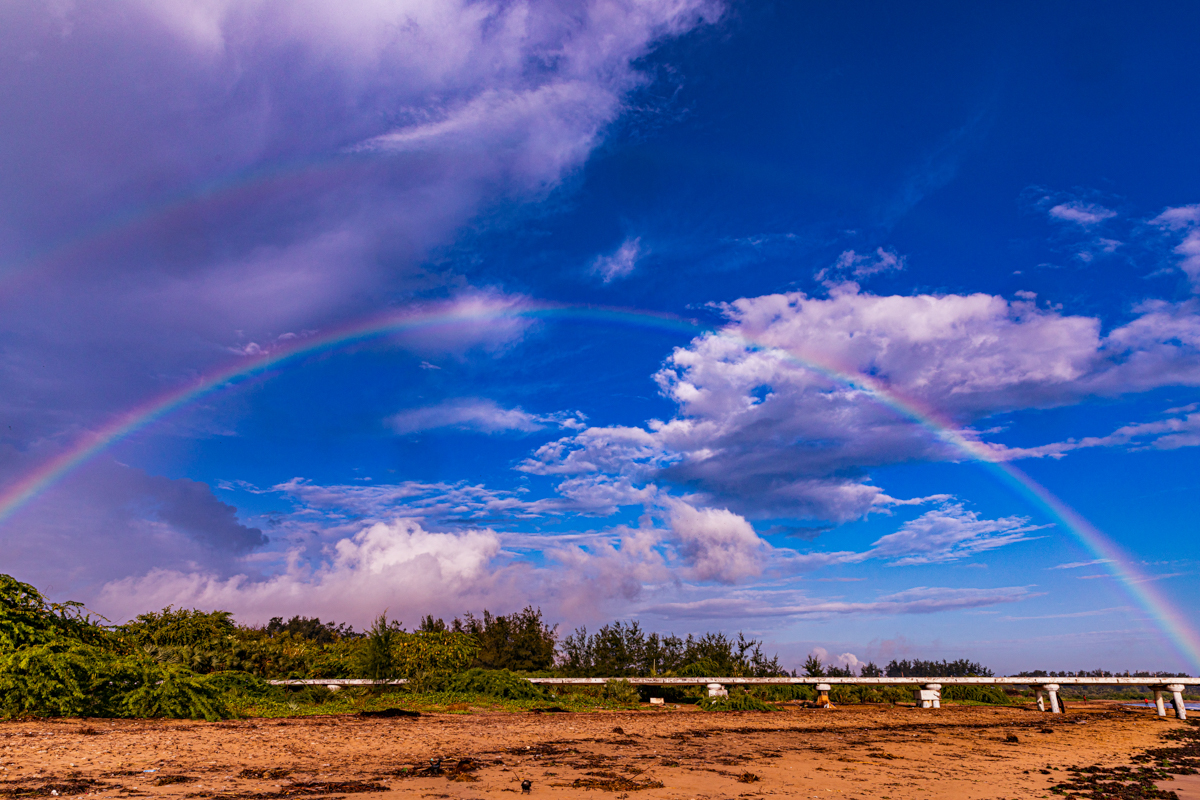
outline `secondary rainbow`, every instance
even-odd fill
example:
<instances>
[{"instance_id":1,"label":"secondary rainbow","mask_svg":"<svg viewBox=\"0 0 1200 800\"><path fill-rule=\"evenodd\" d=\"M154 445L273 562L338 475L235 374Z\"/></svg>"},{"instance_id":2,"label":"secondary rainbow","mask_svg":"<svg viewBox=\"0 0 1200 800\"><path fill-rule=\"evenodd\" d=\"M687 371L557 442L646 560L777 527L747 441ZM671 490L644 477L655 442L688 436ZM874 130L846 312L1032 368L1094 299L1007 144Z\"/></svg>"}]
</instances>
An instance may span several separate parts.
<instances>
[{"instance_id":1,"label":"secondary rainbow","mask_svg":"<svg viewBox=\"0 0 1200 800\"><path fill-rule=\"evenodd\" d=\"M1119 546L1059 498L1011 464L997 461L994 454L981 444L962 435L953 423L940 418L933 409L923 408L873 378L740 335L730 328L717 328L669 314L617 308L547 304L500 305L486 301L376 315L302 339L290 341L267 352L244 357L136 406L82 437L73 446L0 491L0 524L57 480L102 451L175 410L225 386L313 354L369 340L427 329L506 321L527 324L542 319L639 326L694 336L712 331L737 338L749 347L785 353L790 360L835 382L859 389L904 417L918 423L974 461L978 461L1030 503L1051 515L1106 567L1142 609L1146 611L1193 668L1200 668L1200 635Z\"/></svg>"}]
</instances>

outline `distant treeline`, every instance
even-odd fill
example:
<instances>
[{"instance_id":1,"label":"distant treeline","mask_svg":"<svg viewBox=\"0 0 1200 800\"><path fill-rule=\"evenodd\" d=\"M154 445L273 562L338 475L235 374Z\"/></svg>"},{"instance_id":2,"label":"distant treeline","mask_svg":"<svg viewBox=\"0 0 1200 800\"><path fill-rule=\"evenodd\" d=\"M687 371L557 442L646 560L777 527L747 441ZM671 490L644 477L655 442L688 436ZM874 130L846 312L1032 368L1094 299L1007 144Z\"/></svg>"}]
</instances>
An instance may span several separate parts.
<instances>
[{"instance_id":1,"label":"distant treeline","mask_svg":"<svg viewBox=\"0 0 1200 800\"><path fill-rule=\"evenodd\" d=\"M680 636L647 632L636 622L612 622L591 633L583 626L562 638L533 606L507 615L468 613L449 622L426 615L412 632L381 615L368 631L304 616L276 617L264 626L239 625L230 612L171 608L141 614L127 624L113 626L88 614L79 603L50 604L35 588L0 573L0 716L225 716L222 692L262 690L267 679L332 678L408 679L412 691L444 691L469 673L621 678L640 676L747 677L797 676L783 668L777 655L766 657L760 640L720 633ZM908 678L993 676L990 669L970 660L928 661L892 660L885 666L863 665L860 675ZM809 657L802 670L805 676L851 677L853 671ZM471 681L515 686L528 684L513 677L471 677ZM1027 677L1111 676L1099 671L1084 673L1021 673ZM1135 673L1133 677L1166 677L1167 673Z\"/></svg>"}]
</instances>

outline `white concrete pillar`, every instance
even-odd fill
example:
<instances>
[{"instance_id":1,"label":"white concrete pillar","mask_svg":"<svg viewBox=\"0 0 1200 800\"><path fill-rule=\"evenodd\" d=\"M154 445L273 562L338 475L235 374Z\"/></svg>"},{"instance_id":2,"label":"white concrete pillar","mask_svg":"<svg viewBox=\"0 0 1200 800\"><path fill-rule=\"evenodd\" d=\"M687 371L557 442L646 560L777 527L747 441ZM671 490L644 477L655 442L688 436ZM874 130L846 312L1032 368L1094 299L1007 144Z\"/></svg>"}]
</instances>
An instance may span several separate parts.
<instances>
[{"instance_id":1,"label":"white concrete pillar","mask_svg":"<svg viewBox=\"0 0 1200 800\"><path fill-rule=\"evenodd\" d=\"M829 708L833 706L829 699L829 693L833 687L829 684L825 683L816 684L816 690L818 694L817 706L824 708Z\"/></svg>"},{"instance_id":2,"label":"white concrete pillar","mask_svg":"<svg viewBox=\"0 0 1200 800\"><path fill-rule=\"evenodd\" d=\"M1042 687L1047 691L1049 696L1051 709L1051 713L1061 713L1061 710L1057 693L1060 687L1058 684L1047 684Z\"/></svg>"},{"instance_id":3,"label":"white concrete pillar","mask_svg":"<svg viewBox=\"0 0 1200 800\"><path fill-rule=\"evenodd\" d=\"M914 688L914 701L919 708L927 709L937 707L933 704L939 699L939 692L925 688Z\"/></svg>"},{"instance_id":4,"label":"white concrete pillar","mask_svg":"<svg viewBox=\"0 0 1200 800\"><path fill-rule=\"evenodd\" d=\"M931 683L924 686L925 690L933 693L932 702L932 708L936 709L940 709L940 691L943 685L936 683Z\"/></svg>"},{"instance_id":5,"label":"white concrete pillar","mask_svg":"<svg viewBox=\"0 0 1200 800\"><path fill-rule=\"evenodd\" d=\"M1173 704L1175 709L1177 718L1181 720L1186 719L1186 710L1182 694L1184 687L1182 684L1168 684L1165 688L1172 693Z\"/></svg>"},{"instance_id":6,"label":"white concrete pillar","mask_svg":"<svg viewBox=\"0 0 1200 800\"><path fill-rule=\"evenodd\" d=\"M1164 687L1157 686L1153 688L1154 696L1154 701L1158 717L1166 717L1166 712L1164 700Z\"/></svg>"},{"instance_id":7,"label":"white concrete pillar","mask_svg":"<svg viewBox=\"0 0 1200 800\"><path fill-rule=\"evenodd\" d=\"M708 696L711 698L728 697L728 691L720 683L707 683Z\"/></svg>"},{"instance_id":8,"label":"white concrete pillar","mask_svg":"<svg viewBox=\"0 0 1200 800\"><path fill-rule=\"evenodd\" d=\"M1041 686L1035 687L1036 702L1039 712L1045 712L1045 694L1042 688Z\"/></svg>"}]
</instances>

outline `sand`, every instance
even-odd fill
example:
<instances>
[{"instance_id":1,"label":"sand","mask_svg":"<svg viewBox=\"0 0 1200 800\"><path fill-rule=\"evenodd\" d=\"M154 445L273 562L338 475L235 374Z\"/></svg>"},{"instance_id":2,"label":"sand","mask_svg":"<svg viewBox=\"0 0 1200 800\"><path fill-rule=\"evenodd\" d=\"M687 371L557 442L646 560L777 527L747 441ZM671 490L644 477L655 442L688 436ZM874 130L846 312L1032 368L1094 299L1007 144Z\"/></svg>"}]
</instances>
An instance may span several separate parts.
<instances>
[{"instance_id":1,"label":"sand","mask_svg":"<svg viewBox=\"0 0 1200 800\"><path fill-rule=\"evenodd\" d=\"M1040 714L1031 709L953 706L932 711L900 706L862 706L823 710L792 707L776 713L705 713L688 709L587 713L461 713L392 718L320 717L222 722L69 720L0 723L0 796L95 794L111 797L217 797L254 799L312 796L370 797L385 794L435 798L476 798L521 795L521 780L531 780L530 797L739 798L787 797L904 800L911 798L1042 798L1065 774L1066 765L1126 765L1134 752L1161 744L1161 734L1184 723L1103 703L1075 703L1067 715ZM441 759L440 773L430 769L430 759Z\"/></svg>"}]
</instances>

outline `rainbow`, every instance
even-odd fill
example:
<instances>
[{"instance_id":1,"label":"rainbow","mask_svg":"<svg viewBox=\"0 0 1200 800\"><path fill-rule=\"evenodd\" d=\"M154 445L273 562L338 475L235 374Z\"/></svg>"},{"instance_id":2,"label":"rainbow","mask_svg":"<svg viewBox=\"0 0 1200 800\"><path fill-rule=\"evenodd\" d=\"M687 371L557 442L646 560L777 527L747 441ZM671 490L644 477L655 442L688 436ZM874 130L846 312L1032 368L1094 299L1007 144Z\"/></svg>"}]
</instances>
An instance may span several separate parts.
<instances>
[{"instance_id":1,"label":"rainbow","mask_svg":"<svg viewBox=\"0 0 1200 800\"><path fill-rule=\"evenodd\" d=\"M953 422L940 417L933 409L922 408L873 378L741 336L728 327L720 329L670 314L618 308L551 304L503 304L485 300L374 315L306 338L290 340L271 350L243 357L134 407L80 438L73 446L0 491L0 525L42 491L100 452L200 397L307 356L366 341L431 329L503 322L529 325L541 319L634 326L694 336L715 332L740 339L748 348L785 353L788 359L835 382L865 392L876 401L925 428L973 461L979 462L1033 506L1039 508L1060 524L1105 566L1135 601L1154 621L1193 668L1200 669L1200 637L1180 611L1155 587L1153 578L1143 573L1119 546L1059 498L1016 467L998 460L982 443L964 436Z\"/></svg>"}]
</instances>

